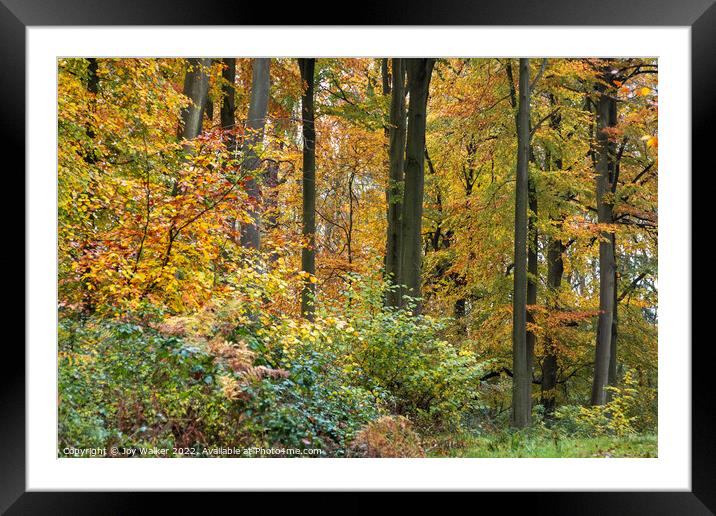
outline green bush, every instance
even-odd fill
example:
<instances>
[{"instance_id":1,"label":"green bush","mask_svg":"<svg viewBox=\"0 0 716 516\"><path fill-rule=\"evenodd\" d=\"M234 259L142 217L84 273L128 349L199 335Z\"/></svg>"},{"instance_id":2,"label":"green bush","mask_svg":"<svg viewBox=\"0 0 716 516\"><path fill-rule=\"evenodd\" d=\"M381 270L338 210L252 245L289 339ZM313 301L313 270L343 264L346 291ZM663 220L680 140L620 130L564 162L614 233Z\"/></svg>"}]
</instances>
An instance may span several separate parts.
<instances>
[{"instance_id":1,"label":"green bush","mask_svg":"<svg viewBox=\"0 0 716 516\"><path fill-rule=\"evenodd\" d=\"M164 447L206 445L218 442L234 446L240 436L239 413L221 393L216 384L216 369L211 356L198 348L187 346L175 337L164 337L152 330L130 323L88 321L84 324L63 320L59 332L59 448L105 446L136 447L150 445Z\"/></svg>"},{"instance_id":2,"label":"green bush","mask_svg":"<svg viewBox=\"0 0 716 516\"><path fill-rule=\"evenodd\" d=\"M561 407L555 412L557 422L556 427L568 435L595 436L609 435L621 437L638 433L648 433L656 429L656 402L653 389L639 389L638 384L631 371L627 371L623 379L622 385L618 387L606 387L610 394L608 403L602 405L586 407L569 405Z\"/></svg>"},{"instance_id":3,"label":"green bush","mask_svg":"<svg viewBox=\"0 0 716 516\"><path fill-rule=\"evenodd\" d=\"M219 309L211 307L192 316L162 317L159 324L150 324L146 315L140 324L115 320L75 321L61 318L59 372L60 447L118 446L123 447L255 447L320 448L329 456L343 456L358 431L385 414L405 415L424 431L449 431L461 428L465 418L479 410L478 393L483 368L470 350L458 348L441 339L444 322L427 316L412 316L409 306L401 310L383 307L384 286L355 278L353 289L345 294L346 306L320 307L314 322L273 314L247 318L243 304L227 304Z\"/></svg>"},{"instance_id":4,"label":"green bush","mask_svg":"<svg viewBox=\"0 0 716 516\"><path fill-rule=\"evenodd\" d=\"M118 447L259 447L320 448L330 455L342 455L356 431L380 415L375 397L363 389L350 383L334 356L325 350L317 351L306 343L292 358L292 364L258 352L256 362L286 367L289 376L247 377L244 372L235 372L208 350L177 336L167 337L155 330L129 323L91 321L83 324L63 320L60 327L59 393L59 430L60 448ZM240 392L238 396L226 396L225 386L227 378L234 381Z\"/></svg>"},{"instance_id":5,"label":"green bush","mask_svg":"<svg viewBox=\"0 0 716 516\"><path fill-rule=\"evenodd\" d=\"M349 296L350 304L334 314L334 337L346 352L346 367L355 383L372 392L388 393L384 397L390 412L408 417L424 430L453 430L459 428L465 416L478 408L478 391L483 368L469 349L460 349L441 339L446 322L425 315L413 316L409 305L403 309L385 308L382 304L386 288L379 284L355 281Z\"/></svg>"},{"instance_id":6,"label":"green bush","mask_svg":"<svg viewBox=\"0 0 716 516\"><path fill-rule=\"evenodd\" d=\"M293 347L291 355L280 358L273 357L273 364L290 372L288 377L278 380L263 380L248 386L247 390L251 395L250 411L254 418L254 423L263 428L266 445L296 448L321 448L327 455L344 456L349 443L360 428L381 415L382 411L375 396L359 386L352 385L350 379L340 365L340 360L332 350L324 348L319 351L313 348L321 345L315 341L303 341Z\"/></svg>"}]
</instances>

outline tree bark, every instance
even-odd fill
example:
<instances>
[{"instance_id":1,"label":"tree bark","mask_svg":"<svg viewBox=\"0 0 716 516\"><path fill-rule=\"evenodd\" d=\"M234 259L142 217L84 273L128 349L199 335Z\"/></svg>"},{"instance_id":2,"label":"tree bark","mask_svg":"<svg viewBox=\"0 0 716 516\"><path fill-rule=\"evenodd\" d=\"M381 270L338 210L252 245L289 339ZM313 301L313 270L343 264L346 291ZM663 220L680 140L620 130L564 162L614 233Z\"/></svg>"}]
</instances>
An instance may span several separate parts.
<instances>
[{"instance_id":1,"label":"tree bark","mask_svg":"<svg viewBox=\"0 0 716 516\"><path fill-rule=\"evenodd\" d=\"M603 405L606 401L606 387L608 383L612 327L614 312L615 269L614 248L614 233L603 228L600 232L599 257L599 274L600 278L599 311L594 373L591 400L591 405ZM598 221L600 225L613 223L613 205L610 199L613 146L605 129L616 125L616 101L604 84L600 82L597 86L598 101L597 106L597 121L596 196ZM608 66L602 78L605 82L610 79Z\"/></svg>"},{"instance_id":2,"label":"tree bark","mask_svg":"<svg viewBox=\"0 0 716 516\"><path fill-rule=\"evenodd\" d=\"M613 281L614 285L613 294L613 313L611 329L610 352L608 379L608 385L613 386L617 386L619 382L618 377L617 343L618 325L618 279L616 263L616 240L614 235L612 235L612 251L614 258L614 262Z\"/></svg>"},{"instance_id":3,"label":"tree bark","mask_svg":"<svg viewBox=\"0 0 716 516\"><path fill-rule=\"evenodd\" d=\"M302 58L298 60L301 76L304 86L302 97L303 162L303 218L302 233L306 241L302 250L302 270L311 276L304 278L301 299L301 311L303 316L309 320L313 320L315 312L315 285L311 280L315 273L315 148L314 78L315 66L315 58Z\"/></svg>"},{"instance_id":4,"label":"tree bark","mask_svg":"<svg viewBox=\"0 0 716 516\"><path fill-rule=\"evenodd\" d=\"M545 353L542 364L541 403L544 408L546 417L551 417L556 407L556 396L558 364L556 344L552 336L548 335L545 340ZM563 257L566 247L561 239L555 236L551 236L548 241L547 250L547 274L548 304L551 311L558 311L560 308L558 300L559 292L564 271ZM558 132L561 122L561 115L556 110L550 118L550 126L553 131ZM550 216L551 221L561 229L565 217L560 213ZM554 160L554 168L559 171L563 166L563 161L560 153ZM552 169L552 153L548 151L547 163L550 170ZM553 108L556 103L555 97L550 94L550 103ZM562 211L557 202L557 212ZM558 192L557 196L559 200L563 196Z\"/></svg>"},{"instance_id":5,"label":"tree bark","mask_svg":"<svg viewBox=\"0 0 716 516\"><path fill-rule=\"evenodd\" d=\"M234 129L236 124L235 117L235 108L236 110L235 97L236 58L224 58L222 61L224 65L222 72L223 83L222 84L222 100L220 114L220 118L222 129L229 131L227 147L232 154L236 152L236 141Z\"/></svg>"},{"instance_id":6,"label":"tree bark","mask_svg":"<svg viewBox=\"0 0 716 516\"><path fill-rule=\"evenodd\" d=\"M246 191L249 197L250 207L248 213L253 222L241 224L241 245L245 248L260 250L260 214L261 194L256 175L260 167L261 162L256 150L263 139L268 106L270 82L270 58L257 58L252 60L252 82L247 124L248 133L243 146L242 174L245 179Z\"/></svg>"},{"instance_id":7,"label":"tree bark","mask_svg":"<svg viewBox=\"0 0 716 516\"><path fill-rule=\"evenodd\" d=\"M425 58L412 58L405 60L408 82L409 101L404 174L404 192L402 210L402 247L400 265L401 284L406 286L403 292L415 300L412 311L416 315L420 313L422 308L421 293L422 237L421 235L423 206L424 182L424 157L427 101L430 81L435 59ZM406 302L401 288L400 305L404 306Z\"/></svg>"},{"instance_id":8,"label":"tree bark","mask_svg":"<svg viewBox=\"0 0 716 516\"><path fill-rule=\"evenodd\" d=\"M236 58L223 58L221 94L220 119L225 145L231 159L237 159L236 121L235 117L236 107L235 99L236 95L235 79L236 79ZM229 220L231 239L235 244L240 244L240 230L238 220L234 217L230 217Z\"/></svg>"},{"instance_id":9,"label":"tree bark","mask_svg":"<svg viewBox=\"0 0 716 516\"><path fill-rule=\"evenodd\" d=\"M527 352L526 331L527 271L527 225L529 144L530 130L529 126L530 110L529 59L521 58L520 63L518 120L517 127L517 138L518 142L516 180L515 211L514 281L513 296L513 364L512 425L518 428L527 427L531 422L531 377Z\"/></svg>"},{"instance_id":10,"label":"tree bark","mask_svg":"<svg viewBox=\"0 0 716 516\"><path fill-rule=\"evenodd\" d=\"M618 324L618 307L619 303L618 290L619 290L617 264L616 243L616 236L612 234L612 251L614 259L614 268L613 273L614 291L613 312L610 349L610 357L608 383L611 386L617 386L619 382L618 373L618 350L617 346ZM621 154L621 149L613 158L611 191L612 195L616 195L619 173ZM613 125L617 125L617 104L613 101L610 112L611 121Z\"/></svg>"},{"instance_id":11,"label":"tree bark","mask_svg":"<svg viewBox=\"0 0 716 516\"><path fill-rule=\"evenodd\" d=\"M538 205L536 188L533 173L528 171L528 204L530 213L528 219L528 237L527 268L528 275L526 305L531 306L536 305L537 301L538 265L538 244L537 217ZM536 334L532 331L527 329L526 340L527 350L528 372L532 376L534 357L534 352L536 341ZM526 322L533 325L535 321L532 310L528 309L526 315Z\"/></svg>"},{"instance_id":12,"label":"tree bark","mask_svg":"<svg viewBox=\"0 0 716 516\"><path fill-rule=\"evenodd\" d=\"M556 407L556 402L555 398L557 383L557 375L558 367L556 346L552 337L547 337L545 341L545 355L542 364L541 403L544 408L547 415L552 415ZM563 264L563 254L565 250L565 246L560 239L551 237L548 244L547 257L548 270L547 277L547 284L552 300L552 309L558 309L556 300L561 284L564 269Z\"/></svg>"},{"instance_id":13,"label":"tree bark","mask_svg":"<svg viewBox=\"0 0 716 516\"><path fill-rule=\"evenodd\" d=\"M279 205L278 192L277 188L279 184L279 165L278 161L270 160L267 166L264 184L268 189L268 194L265 199L265 211L266 217L265 224L267 232L271 233L277 230L279 223L278 215ZM268 259L271 266L278 260L279 255L274 248L270 254ZM279 151L283 151L283 144L279 143Z\"/></svg>"},{"instance_id":14,"label":"tree bark","mask_svg":"<svg viewBox=\"0 0 716 516\"><path fill-rule=\"evenodd\" d=\"M178 137L185 140L191 140L200 134L202 125L202 114L207 100L209 81L208 71L211 65L211 58L189 58L188 63L189 67L185 76L183 92L191 101L189 105L182 110L181 115L181 126ZM188 150L187 146L184 150Z\"/></svg>"},{"instance_id":15,"label":"tree bark","mask_svg":"<svg viewBox=\"0 0 716 516\"><path fill-rule=\"evenodd\" d=\"M389 172L387 194L387 227L385 269L386 281L393 286L401 284L400 264L401 236L401 219L403 187L404 162L406 138L405 87L405 66L404 59L394 58L392 62L392 88L390 112L389 142ZM386 295L386 305L395 307L400 305L400 296L397 289L390 289Z\"/></svg>"}]
</instances>

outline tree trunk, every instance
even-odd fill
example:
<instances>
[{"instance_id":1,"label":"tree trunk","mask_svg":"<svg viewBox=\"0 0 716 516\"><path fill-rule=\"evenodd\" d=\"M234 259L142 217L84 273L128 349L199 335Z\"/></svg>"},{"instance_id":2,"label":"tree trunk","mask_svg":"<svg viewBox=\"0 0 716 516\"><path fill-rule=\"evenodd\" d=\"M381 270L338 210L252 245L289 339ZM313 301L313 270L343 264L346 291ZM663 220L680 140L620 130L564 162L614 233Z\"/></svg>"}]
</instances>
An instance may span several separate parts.
<instances>
[{"instance_id":1,"label":"tree trunk","mask_svg":"<svg viewBox=\"0 0 716 516\"><path fill-rule=\"evenodd\" d=\"M401 285L400 265L401 235L401 219L403 188L403 179L406 136L405 99L405 59L395 58L392 62L392 91L390 111L389 146L389 173L387 193L387 226L385 272L387 282L392 285ZM399 306L400 302L399 292L395 288L386 293L386 305L391 306Z\"/></svg>"},{"instance_id":2,"label":"tree trunk","mask_svg":"<svg viewBox=\"0 0 716 516\"><path fill-rule=\"evenodd\" d=\"M528 218L528 240L527 267L528 275L526 305L531 306L536 305L537 301L538 265L538 246L537 215L538 205L536 187L532 172L528 172L528 203L530 214ZM527 330L526 338L528 369L530 377L532 376L536 336L533 331ZM532 310L528 309L526 315L526 322L533 325L535 321Z\"/></svg>"},{"instance_id":3,"label":"tree trunk","mask_svg":"<svg viewBox=\"0 0 716 516\"><path fill-rule=\"evenodd\" d=\"M222 84L222 100L220 114L220 118L222 129L229 131L227 147L231 153L236 153L236 148L235 127L236 123L235 118L235 90L236 62L236 58L224 58L222 61L224 65L222 72L223 83Z\"/></svg>"},{"instance_id":4,"label":"tree trunk","mask_svg":"<svg viewBox=\"0 0 716 516\"><path fill-rule=\"evenodd\" d=\"M91 94L89 97L89 109L94 112L96 109L96 97L99 92L99 78L98 74L99 64L97 58L88 58L88 64L87 91ZM95 309L95 296L96 286L92 284L91 280L88 275L86 280L80 282L82 294L81 297L82 315L87 316L93 313ZM82 153L83 160L89 165L94 165L97 161L97 151L93 141L87 150ZM95 245L92 241L83 240L81 245L80 256L86 253L90 253L95 249ZM96 137L95 130L92 123L88 121L85 125L85 132L90 141ZM91 198L93 195L93 191L96 186L94 176L89 174L90 186L87 191L87 195ZM90 267L83 267L78 271L80 278L85 277L90 271ZM94 230L95 227L95 219L91 217L91 223Z\"/></svg>"},{"instance_id":5,"label":"tree trunk","mask_svg":"<svg viewBox=\"0 0 716 516\"><path fill-rule=\"evenodd\" d=\"M275 232L278 227L278 215L279 205L278 192L277 188L279 184L279 165L278 161L270 160L267 166L264 184L268 189L268 194L265 200L266 228L269 233ZM274 248L271 252L268 259L271 266L278 260L279 255ZM279 143L279 152L283 150L283 143Z\"/></svg>"},{"instance_id":6,"label":"tree trunk","mask_svg":"<svg viewBox=\"0 0 716 516\"><path fill-rule=\"evenodd\" d=\"M618 323L618 279L616 263L616 240L614 234L612 238L614 262L613 283L614 283L613 296L613 313L611 329L610 352L608 379L608 385L613 386L617 386L619 382L618 375L617 345ZM610 395L606 397L610 400Z\"/></svg>"},{"instance_id":7,"label":"tree trunk","mask_svg":"<svg viewBox=\"0 0 716 516\"><path fill-rule=\"evenodd\" d=\"M202 123L202 115L207 98L209 77L208 72L211 65L211 58L191 58L187 60L189 67L185 76L183 93L191 100L190 104L182 110L181 115L182 122L178 137L185 140L191 140L200 134ZM188 150L187 146L184 151Z\"/></svg>"},{"instance_id":8,"label":"tree trunk","mask_svg":"<svg viewBox=\"0 0 716 516\"><path fill-rule=\"evenodd\" d=\"M88 58L88 76L87 91L97 96L99 89L98 64L98 58Z\"/></svg>"},{"instance_id":9,"label":"tree trunk","mask_svg":"<svg viewBox=\"0 0 716 516\"><path fill-rule=\"evenodd\" d=\"M545 342L545 355L542 365L541 402L547 415L552 415L556 407L556 402L555 398L557 382L557 355L555 341L549 336ZM556 300L561 284L564 269L563 264L563 254L565 250L565 246L561 240L553 237L549 239L547 254L548 273L547 274L547 287L550 293L552 301L552 309L559 309Z\"/></svg>"},{"instance_id":10,"label":"tree trunk","mask_svg":"<svg viewBox=\"0 0 716 516\"><path fill-rule=\"evenodd\" d=\"M607 230L600 230L599 271L600 278L599 311L594 373L591 400L591 405L603 405L606 401L606 387L608 383L612 327L614 312L614 292L615 288L614 277L615 270L614 249L614 234ZM611 187L611 165L612 145L605 129L616 124L616 101L602 83L596 85L599 97L597 105L597 127L596 196L598 224L613 224L613 207L608 197ZM605 69L603 80L609 81L609 69Z\"/></svg>"},{"instance_id":11,"label":"tree trunk","mask_svg":"<svg viewBox=\"0 0 716 516\"><path fill-rule=\"evenodd\" d=\"M435 59L417 58L405 59L408 82L409 101L405 164L404 187L401 228L402 249L400 260L400 284L405 285L404 293L415 299L413 314L419 314L422 308L421 295L422 237L421 235L423 207L426 115L429 86ZM406 305L402 288L400 302L401 306Z\"/></svg>"},{"instance_id":12,"label":"tree trunk","mask_svg":"<svg viewBox=\"0 0 716 516\"><path fill-rule=\"evenodd\" d=\"M302 233L306 241L302 250L302 270L311 276L304 278L301 300L301 311L303 316L309 320L313 320L315 311L315 285L311 280L315 274L315 130L314 99L314 84L315 58L302 58L298 60L302 80L304 84L302 99L303 160L303 218Z\"/></svg>"},{"instance_id":13,"label":"tree trunk","mask_svg":"<svg viewBox=\"0 0 716 516\"><path fill-rule=\"evenodd\" d=\"M270 81L270 58L257 58L252 60L252 81L250 101L247 123L247 135L243 147L242 175L245 179L246 190L249 197L250 208L248 213L253 222L242 224L241 233L241 245L245 248L259 250L260 244L260 214L261 194L256 176L260 167L261 162L256 150L263 140L268 104Z\"/></svg>"},{"instance_id":14,"label":"tree trunk","mask_svg":"<svg viewBox=\"0 0 716 516\"><path fill-rule=\"evenodd\" d=\"M551 417L556 407L556 397L558 365L556 344L552 336L548 335L545 340L545 353L542 364L541 403L544 408L546 417ZM558 311L560 308L558 300L559 292L564 271L563 257L566 247L560 238L552 236L548 239L547 256L547 276L548 302L550 311ZM550 128L558 133L561 121L561 116L556 110L550 118ZM561 229L565 217L560 213L561 209L558 202L557 207L558 213L549 217ZM554 169L562 171L563 163L560 150L559 154L554 160ZM549 170L552 170L552 152L547 150L547 161ZM556 104L555 97L550 94L550 103L553 109ZM562 196L558 191L557 196L559 200Z\"/></svg>"},{"instance_id":15,"label":"tree trunk","mask_svg":"<svg viewBox=\"0 0 716 516\"><path fill-rule=\"evenodd\" d=\"M236 102L235 104L236 90L235 84L236 74L236 58L223 58L221 94L220 117L221 126L224 131L223 138L231 159L237 159L237 147L235 127L236 125L235 112ZM235 217L229 218L231 240L236 244L240 244L239 224Z\"/></svg>"},{"instance_id":16,"label":"tree trunk","mask_svg":"<svg viewBox=\"0 0 716 516\"><path fill-rule=\"evenodd\" d=\"M613 272L613 313L611 329L610 352L608 383L611 386L617 386L619 382L618 373L618 360L617 345L618 323L618 306L619 302L618 293L618 279L616 245L616 234L611 234L612 254L614 263ZM615 196L617 191L620 162L623 148L612 157L611 164L611 177L610 175L611 186L610 190L612 195ZM613 100L610 107L610 125L617 125L617 102Z\"/></svg>"},{"instance_id":17,"label":"tree trunk","mask_svg":"<svg viewBox=\"0 0 716 516\"><path fill-rule=\"evenodd\" d=\"M513 295L513 369L512 426L519 428L529 426L531 418L531 377L527 353L526 330L527 270L527 225L529 144L530 130L529 126L530 108L529 59L520 58L519 97L517 132L518 148L517 157L515 208L514 282Z\"/></svg>"},{"instance_id":18,"label":"tree trunk","mask_svg":"<svg viewBox=\"0 0 716 516\"><path fill-rule=\"evenodd\" d=\"M608 383L611 386L617 386L619 382L618 373L618 360L617 345L618 323L618 307L619 303L618 290L618 276L617 265L616 242L616 236L612 234L612 251L614 258L614 269L613 273L614 291L613 312L611 338L610 347L610 357ZM611 182L611 190L612 195L616 195L618 183L619 171L620 163L623 147L622 148L613 159ZM610 118L613 125L617 125L617 104L613 101L610 111Z\"/></svg>"}]
</instances>

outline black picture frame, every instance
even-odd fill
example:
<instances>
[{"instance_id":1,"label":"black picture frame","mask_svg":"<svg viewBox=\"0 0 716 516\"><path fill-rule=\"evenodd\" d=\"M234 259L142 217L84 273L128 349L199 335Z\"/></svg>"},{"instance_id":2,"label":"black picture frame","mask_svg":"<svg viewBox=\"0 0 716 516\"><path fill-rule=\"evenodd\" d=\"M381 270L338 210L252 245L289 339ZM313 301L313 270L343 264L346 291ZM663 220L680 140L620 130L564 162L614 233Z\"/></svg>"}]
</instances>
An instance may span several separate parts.
<instances>
[{"instance_id":1,"label":"black picture frame","mask_svg":"<svg viewBox=\"0 0 716 516\"><path fill-rule=\"evenodd\" d=\"M323 0L289 6L265 2L237 1L225 4L216 0L171 0L0 0L0 89L3 147L18 159L16 168L4 168L7 175L24 169L25 127L25 31L28 26L129 25L337 25L463 25L691 26L692 142L692 169L709 173L713 168L711 153L714 142L713 118L716 95L716 0L599 0L517 0L501 1L441 0L417 4L406 0L369 1L345 10ZM529 503L531 514L714 514L716 510L716 444L709 416L716 411L712 385L713 346L709 338L692 342L692 490L688 492L480 493L480 497L516 497ZM2 352L3 362L0 397L0 510L12 514L128 514L147 506L148 493L26 492L25 440L25 351L13 340L7 340ZM183 513L196 501L206 508L207 498L180 493L162 493L162 512L171 512L171 506L180 503ZM17 254L3 257L6 270L18 270ZM16 223L15 245L24 240L23 227ZM342 507L368 508L367 504L342 502ZM319 21L318 13L332 13L332 20ZM211 502L224 498L211 495ZM18 188L25 191L24 180Z\"/></svg>"}]
</instances>

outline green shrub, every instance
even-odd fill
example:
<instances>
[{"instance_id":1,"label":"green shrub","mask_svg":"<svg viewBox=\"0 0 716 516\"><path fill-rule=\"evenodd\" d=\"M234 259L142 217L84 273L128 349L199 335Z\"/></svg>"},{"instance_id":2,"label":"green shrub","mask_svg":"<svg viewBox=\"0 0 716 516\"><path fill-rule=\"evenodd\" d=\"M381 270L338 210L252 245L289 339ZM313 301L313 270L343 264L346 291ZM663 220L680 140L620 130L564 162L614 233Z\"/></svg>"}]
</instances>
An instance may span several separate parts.
<instances>
[{"instance_id":1,"label":"green shrub","mask_svg":"<svg viewBox=\"0 0 716 516\"><path fill-rule=\"evenodd\" d=\"M388 393L385 397L390 412L408 417L424 429L452 430L459 428L465 415L477 409L477 397L483 368L470 350L457 348L440 338L445 328L445 321L422 315L412 316L410 305L402 309L386 308L381 305L386 291L383 285L355 281L356 288L349 294L350 304L333 313L333 337L346 352L345 367L357 384L372 392Z\"/></svg>"},{"instance_id":2,"label":"green shrub","mask_svg":"<svg viewBox=\"0 0 716 516\"><path fill-rule=\"evenodd\" d=\"M374 396L358 386L352 385L336 359L327 349L313 349L310 342L296 348L291 363L259 352L250 352L251 359L239 369L233 370L235 356L226 361L210 346L200 346L195 340L163 335L156 330L129 323L90 321L84 324L63 320L60 327L59 392L59 429L60 448L118 447L259 447L320 448L330 455L342 455L356 431L381 414ZM265 368L262 363L275 365L276 369Z\"/></svg>"},{"instance_id":3,"label":"green shrub","mask_svg":"<svg viewBox=\"0 0 716 516\"><path fill-rule=\"evenodd\" d=\"M290 363L277 362L291 372L288 377L280 380L266 380L248 387L251 397L250 409L255 423L264 429L266 445L296 448L320 448L328 455L343 456L348 445L357 431L366 424L381 415L381 410L375 396L359 386L351 385L350 379L342 369L336 356L325 349L319 352L303 344L294 348Z\"/></svg>"},{"instance_id":4,"label":"green shrub","mask_svg":"<svg viewBox=\"0 0 716 516\"><path fill-rule=\"evenodd\" d=\"M478 393L483 368L469 349L460 349L441 339L445 322L426 316L412 316L409 306L401 310L383 307L384 286L355 277L344 307L319 307L314 323L275 313L248 317L243 302L228 302L190 315L162 318L154 325L151 315L143 315L141 324L116 320L91 320L83 322L61 319L59 331L60 448L104 446L215 447L257 447L320 448L329 456L343 456L358 431L380 417L390 414L406 416L424 431L459 429L467 416L479 410Z\"/></svg>"},{"instance_id":5,"label":"green shrub","mask_svg":"<svg viewBox=\"0 0 716 516\"><path fill-rule=\"evenodd\" d=\"M604 435L623 436L631 435L641 432L647 432L655 428L655 406L649 406L656 401L650 398L652 390L639 390L638 384L631 371L626 371L621 387L606 387L610 394L607 404L587 407L575 406L562 406L555 412L558 429L568 434L588 436L600 436Z\"/></svg>"},{"instance_id":6,"label":"green shrub","mask_svg":"<svg viewBox=\"0 0 716 516\"><path fill-rule=\"evenodd\" d=\"M239 430L239 414L216 386L216 369L211 356L198 348L187 346L175 337L164 338L156 332L131 323L103 322L91 321L81 324L65 320L61 322L59 337L59 448L105 446L136 447L148 444L165 447L204 445L220 442L226 445L235 445L241 434Z\"/></svg>"}]
</instances>

